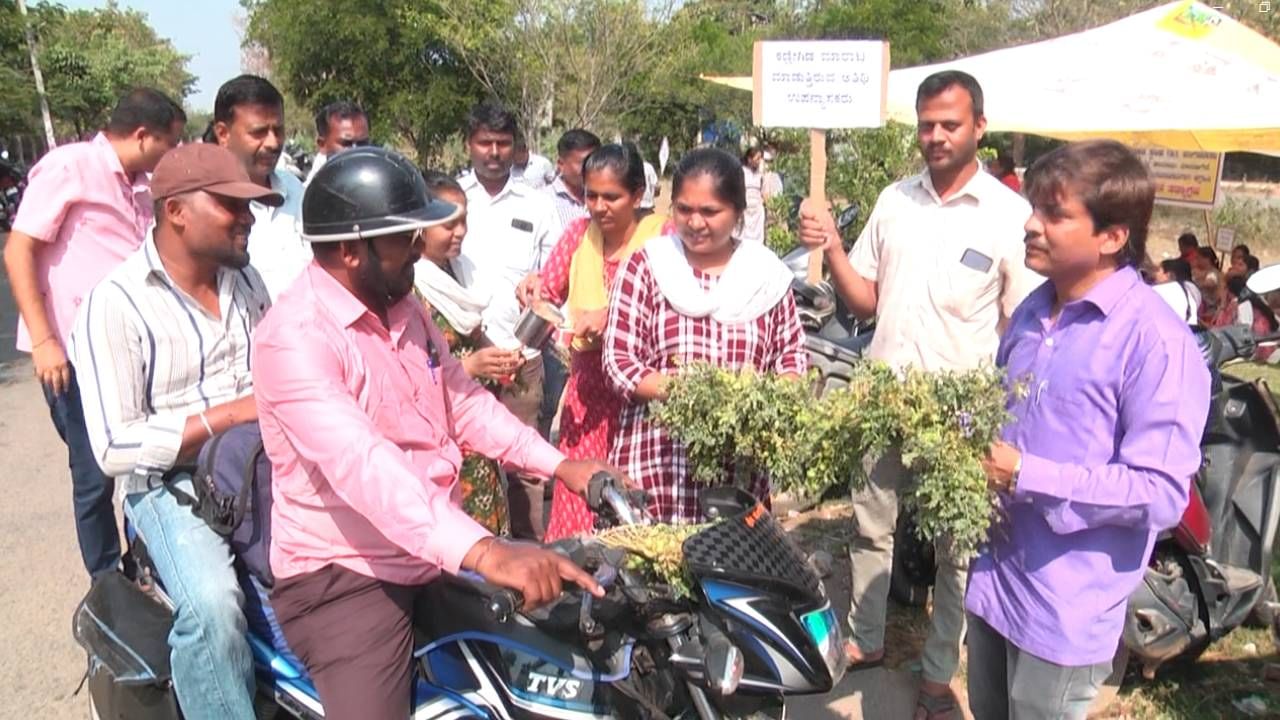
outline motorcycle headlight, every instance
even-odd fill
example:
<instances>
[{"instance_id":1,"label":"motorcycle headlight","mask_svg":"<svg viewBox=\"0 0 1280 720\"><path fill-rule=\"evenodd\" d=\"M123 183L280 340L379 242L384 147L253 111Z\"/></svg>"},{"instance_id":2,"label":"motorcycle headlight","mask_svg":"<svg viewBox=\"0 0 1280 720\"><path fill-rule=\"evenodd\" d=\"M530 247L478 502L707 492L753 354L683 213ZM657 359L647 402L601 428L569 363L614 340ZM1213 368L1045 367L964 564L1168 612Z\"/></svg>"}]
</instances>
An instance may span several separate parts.
<instances>
[{"instance_id":1,"label":"motorcycle headlight","mask_svg":"<svg viewBox=\"0 0 1280 720\"><path fill-rule=\"evenodd\" d=\"M843 649L843 640L841 628L832 608L828 605L820 609L804 614L800 619L808 635L820 652L832 679L833 686L841 680L846 669L846 665Z\"/></svg>"}]
</instances>

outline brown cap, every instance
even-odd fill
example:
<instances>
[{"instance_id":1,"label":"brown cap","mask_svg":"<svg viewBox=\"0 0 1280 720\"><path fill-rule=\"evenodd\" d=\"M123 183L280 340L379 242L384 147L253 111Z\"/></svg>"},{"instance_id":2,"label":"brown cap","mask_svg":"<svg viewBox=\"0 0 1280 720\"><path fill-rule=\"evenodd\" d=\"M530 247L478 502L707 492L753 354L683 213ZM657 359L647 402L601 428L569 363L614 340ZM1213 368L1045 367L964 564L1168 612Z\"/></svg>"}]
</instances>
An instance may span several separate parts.
<instances>
[{"instance_id":1,"label":"brown cap","mask_svg":"<svg viewBox=\"0 0 1280 720\"><path fill-rule=\"evenodd\" d=\"M226 197L255 200L278 207L284 200L282 195L251 181L244 166L229 150L217 145L205 143L189 143L171 150L163 156L152 175L150 186L152 197L158 200L176 195L199 190Z\"/></svg>"}]
</instances>

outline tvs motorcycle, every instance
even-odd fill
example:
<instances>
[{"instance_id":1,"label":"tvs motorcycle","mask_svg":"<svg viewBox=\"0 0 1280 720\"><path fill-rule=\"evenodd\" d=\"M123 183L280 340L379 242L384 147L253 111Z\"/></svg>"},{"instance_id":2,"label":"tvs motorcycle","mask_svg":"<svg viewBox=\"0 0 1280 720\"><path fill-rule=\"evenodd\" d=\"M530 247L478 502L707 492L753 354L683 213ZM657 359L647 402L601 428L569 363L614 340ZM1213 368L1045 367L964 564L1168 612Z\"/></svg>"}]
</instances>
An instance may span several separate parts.
<instances>
[{"instance_id":1,"label":"tvs motorcycle","mask_svg":"<svg viewBox=\"0 0 1280 720\"><path fill-rule=\"evenodd\" d=\"M435 613L417 628L419 640L412 657L414 684L411 718L458 718L600 720L607 718L710 719L784 717L786 696L828 692L844 674L841 629L817 571L823 559L806 557L762 506L743 491L723 487L703 493L703 513L714 523L685 540L682 549L691 590L685 595L628 566L626 554L590 539L558 542L549 546L585 567L608 591L602 600L581 592L569 592L548 608L522 614L519 594L492 587L475 575L443 576L430 586ZM167 639L171 611L142 539L133 534L124 570L98 581L75 616L75 633L89 655L88 683L94 717L143 720L180 718L181 711L173 693ZM289 717L313 720L325 717L321 700L303 664L292 654L271 611L265 581L238 560L257 681L256 710L260 718ZM588 500L600 527L648 522L644 497L623 489L617 479L602 473L591 480ZM239 513L249 519L269 517L269 512Z\"/></svg>"}]
</instances>

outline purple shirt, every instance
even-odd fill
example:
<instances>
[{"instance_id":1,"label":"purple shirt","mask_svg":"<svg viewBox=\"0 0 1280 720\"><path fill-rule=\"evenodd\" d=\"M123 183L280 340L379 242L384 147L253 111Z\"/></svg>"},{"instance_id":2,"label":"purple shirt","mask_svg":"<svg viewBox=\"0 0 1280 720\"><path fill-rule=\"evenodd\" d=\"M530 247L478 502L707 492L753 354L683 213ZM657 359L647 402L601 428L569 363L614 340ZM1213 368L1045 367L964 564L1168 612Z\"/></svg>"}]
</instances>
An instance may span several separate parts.
<instances>
[{"instance_id":1,"label":"purple shirt","mask_svg":"<svg viewBox=\"0 0 1280 720\"><path fill-rule=\"evenodd\" d=\"M1037 289L1017 308L1001 341L996 362L1007 369L1010 382L1025 380L1029 393L1009 402L1014 418L1003 437L1022 452L1022 466L1014 494L1003 498L1007 519L992 528L991 539L973 562L965 606L1024 652L1063 666L1084 666L1111 660L1123 627L1127 598L1141 581L1157 532L1177 524L1188 502L1189 482L1201 463L1199 444L1208 414L1210 375L1188 326L1128 267L1100 281L1083 299L1066 305L1055 324L1050 318L1056 291L1050 281Z\"/></svg>"}]
</instances>

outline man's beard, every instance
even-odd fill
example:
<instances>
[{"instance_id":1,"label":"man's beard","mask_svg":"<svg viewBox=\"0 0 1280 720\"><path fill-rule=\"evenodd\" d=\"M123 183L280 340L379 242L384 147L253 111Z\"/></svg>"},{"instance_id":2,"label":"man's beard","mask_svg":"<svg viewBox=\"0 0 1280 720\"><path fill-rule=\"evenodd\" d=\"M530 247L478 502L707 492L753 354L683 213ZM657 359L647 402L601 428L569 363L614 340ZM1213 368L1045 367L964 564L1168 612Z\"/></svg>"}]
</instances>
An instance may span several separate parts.
<instances>
[{"instance_id":1,"label":"man's beard","mask_svg":"<svg viewBox=\"0 0 1280 720\"><path fill-rule=\"evenodd\" d=\"M397 302L409 294L413 290L414 270L414 262L411 262L396 275L390 276L382 271L379 257L371 241L368 245L368 262L362 265L356 279L362 292L368 296L384 299L388 306Z\"/></svg>"},{"instance_id":2,"label":"man's beard","mask_svg":"<svg viewBox=\"0 0 1280 720\"><path fill-rule=\"evenodd\" d=\"M230 245L224 244L219 244L212 247L205 255L214 261L220 266L235 270L244 269L250 262L250 256L247 249L247 240L243 248L237 240Z\"/></svg>"}]
</instances>

